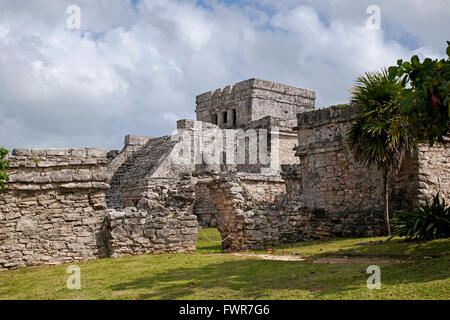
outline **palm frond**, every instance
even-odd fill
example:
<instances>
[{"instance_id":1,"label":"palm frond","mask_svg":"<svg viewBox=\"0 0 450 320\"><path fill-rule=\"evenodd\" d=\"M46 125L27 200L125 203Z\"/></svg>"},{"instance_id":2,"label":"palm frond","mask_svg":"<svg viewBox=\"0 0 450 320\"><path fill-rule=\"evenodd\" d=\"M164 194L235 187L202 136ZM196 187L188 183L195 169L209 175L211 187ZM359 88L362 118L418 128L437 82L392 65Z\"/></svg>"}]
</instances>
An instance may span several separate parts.
<instances>
[{"instance_id":1,"label":"palm frond","mask_svg":"<svg viewBox=\"0 0 450 320\"><path fill-rule=\"evenodd\" d=\"M376 163L378 167L395 169L399 166L406 153L410 150L410 141L409 141L405 118L400 113L400 108L399 103L400 93L403 87L399 81L389 79L388 73L386 69L379 72L371 73L367 73L357 79L353 91L352 102L358 106L358 113L354 122L351 126L347 134L349 146L353 152L356 159L370 165Z\"/></svg>"}]
</instances>

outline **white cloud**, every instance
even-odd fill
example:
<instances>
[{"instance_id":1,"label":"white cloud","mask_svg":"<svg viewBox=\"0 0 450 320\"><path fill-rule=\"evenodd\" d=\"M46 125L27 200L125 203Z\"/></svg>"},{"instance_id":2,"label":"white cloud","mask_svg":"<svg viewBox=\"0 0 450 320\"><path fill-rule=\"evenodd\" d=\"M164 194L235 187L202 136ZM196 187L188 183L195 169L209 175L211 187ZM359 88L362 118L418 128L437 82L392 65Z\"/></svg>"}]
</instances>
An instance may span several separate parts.
<instances>
[{"instance_id":1,"label":"white cloud","mask_svg":"<svg viewBox=\"0 0 450 320\"><path fill-rule=\"evenodd\" d=\"M382 15L382 30L376 31L365 28L366 10L371 1L316 1L308 0L250 1L228 5L216 0L203 1L207 6L200 6L195 0L143 0L133 6L131 0L61 1L49 3L45 0L24 1L0 0L0 145L11 147L33 147L92 146L120 148L126 133L154 136L169 134L175 127L175 118L195 117L195 95L213 89L253 77L276 81L316 90L318 107L348 102L348 89L359 74L395 63L398 58L409 58L414 51L424 56L441 57L445 43L445 31L449 29L448 1L437 0L427 5L422 1L379 1ZM66 8L73 3L79 5L82 13L81 30L73 31L66 29Z\"/></svg>"},{"instance_id":2,"label":"white cloud","mask_svg":"<svg viewBox=\"0 0 450 320\"><path fill-rule=\"evenodd\" d=\"M4 39L9 33L10 32L9 28L5 27L7 26L0 25L0 39Z\"/></svg>"}]
</instances>

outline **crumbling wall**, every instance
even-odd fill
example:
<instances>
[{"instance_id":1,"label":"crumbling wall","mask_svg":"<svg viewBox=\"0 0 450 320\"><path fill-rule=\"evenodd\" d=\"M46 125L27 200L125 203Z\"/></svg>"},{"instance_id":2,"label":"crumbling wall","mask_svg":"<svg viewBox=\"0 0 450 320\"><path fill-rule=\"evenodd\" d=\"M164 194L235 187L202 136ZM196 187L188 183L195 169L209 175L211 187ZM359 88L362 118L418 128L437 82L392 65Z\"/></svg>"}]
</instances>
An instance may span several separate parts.
<instances>
[{"instance_id":1,"label":"crumbling wall","mask_svg":"<svg viewBox=\"0 0 450 320\"><path fill-rule=\"evenodd\" d=\"M237 173L234 177L236 183L251 199L253 205L263 205L268 206L273 205L278 197L286 192L284 181L281 178L281 176L270 176L258 174L246 173ZM217 203L217 199L213 200L213 193L212 189L215 183L220 185L219 180L215 180L215 182L211 184L211 178L207 178L205 179L200 179L199 182L196 182L194 187L195 193L195 200L193 209L193 213L197 216L200 227L218 227L218 215L215 203Z\"/></svg>"},{"instance_id":2,"label":"crumbling wall","mask_svg":"<svg viewBox=\"0 0 450 320\"><path fill-rule=\"evenodd\" d=\"M127 255L152 254L192 252L196 250L197 232L197 222L196 217L192 215L174 214L165 211L143 210L139 210L135 208L127 208L122 211L109 210L107 221L107 244L108 256L113 257L117 257Z\"/></svg>"},{"instance_id":3,"label":"crumbling wall","mask_svg":"<svg viewBox=\"0 0 450 320\"><path fill-rule=\"evenodd\" d=\"M446 200L447 204L450 203L450 139L446 138L444 143L437 143L432 147L426 144L421 144L418 148L418 158L419 168L418 175L419 192L418 200L423 201L429 199L437 193L440 192L440 197Z\"/></svg>"},{"instance_id":4,"label":"crumbling wall","mask_svg":"<svg viewBox=\"0 0 450 320\"><path fill-rule=\"evenodd\" d=\"M106 174L104 169L109 162L106 158L106 151L97 149L48 149L46 150L14 150L13 155L9 157L11 168L8 172L10 177L5 192L0 192L0 269L47 264L57 264L88 260L105 256L106 251L102 226L106 213L105 192L108 187Z\"/></svg>"},{"instance_id":5,"label":"crumbling wall","mask_svg":"<svg viewBox=\"0 0 450 320\"><path fill-rule=\"evenodd\" d=\"M255 175L249 177L228 175L220 175L198 180L196 184L202 184L210 190L210 197L216 208L217 227L222 236L222 251L230 252L264 248L269 245L274 245L282 242L299 240L299 232L295 225L296 217L289 212L274 207L273 202L284 190L283 183L275 178L261 175L258 179Z\"/></svg>"},{"instance_id":6,"label":"crumbling wall","mask_svg":"<svg viewBox=\"0 0 450 320\"><path fill-rule=\"evenodd\" d=\"M265 205L269 206L275 204L277 197L286 193L286 186L281 176L275 175L272 176L268 175L255 174L247 173L241 173L235 176L239 185L245 190L248 195L252 199L252 203L258 205Z\"/></svg>"},{"instance_id":7,"label":"crumbling wall","mask_svg":"<svg viewBox=\"0 0 450 320\"><path fill-rule=\"evenodd\" d=\"M425 143L418 144L414 150L409 154L403 162L401 169L395 177L392 195L392 208L395 210L411 209L414 205L425 202L426 199L431 200L433 196L439 192L440 197L446 200L450 204L450 140L446 139L444 143L435 143L432 147Z\"/></svg>"},{"instance_id":8,"label":"crumbling wall","mask_svg":"<svg viewBox=\"0 0 450 320\"><path fill-rule=\"evenodd\" d=\"M251 202L245 195L244 190L234 179L223 176L218 176L212 178L199 180L197 183L202 184L206 184L210 191L211 199L214 204L217 211L216 215L217 223L217 227L222 237L222 251L229 252L243 250L247 249L247 244L248 238L245 237L246 226L243 217L243 213L248 210L251 210L252 206Z\"/></svg>"},{"instance_id":9,"label":"crumbling wall","mask_svg":"<svg viewBox=\"0 0 450 320\"><path fill-rule=\"evenodd\" d=\"M110 256L118 256L132 254L193 251L195 247L198 225L210 226L214 222L222 236L222 247L224 252L238 251L259 248L291 239L287 234L294 233L289 222L296 217L289 217L290 213L279 210L273 206L275 199L286 191L284 183L279 176L269 176L254 174L226 174L212 175L199 174L198 176L186 175L178 179L162 178L146 178L128 184L122 192L122 200L126 209L119 212L111 211L108 217L107 232L108 252ZM204 204L206 212L198 211L199 204Z\"/></svg>"},{"instance_id":10,"label":"crumbling wall","mask_svg":"<svg viewBox=\"0 0 450 320\"><path fill-rule=\"evenodd\" d=\"M198 226L197 217L193 214L192 209L194 202L194 186L191 179L171 179L154 178L150 179L142 179L129 184L123 192L122 198L126 209L118 211L110 210L107 219L107 243L109 256L114 257L126 255L134 255L147 253L182 252L195 251L195 246L197 239L197 232Z\"/></svg>"},{"instance_id":11,"label":"crumbling wall","mask_svg":"<svg viewBox=\"0 0 450 320\"><path fill-rule=\"evenodd\" d=\"M139 180L127 184L127 189L122 190L124 210L119 211L107 210L106 197L109 176L107 166L106 150L92 149L78 149L14 150L10 159L12 168L8 171L10 179L5 192L0 194L0 270L35 265L52 265L112 256L113 257L145 253L186 252L194 251L197 238L197 217L192 214L194 199L194 189L191 179L161 179Z\"/></svg>"}]
</instances>

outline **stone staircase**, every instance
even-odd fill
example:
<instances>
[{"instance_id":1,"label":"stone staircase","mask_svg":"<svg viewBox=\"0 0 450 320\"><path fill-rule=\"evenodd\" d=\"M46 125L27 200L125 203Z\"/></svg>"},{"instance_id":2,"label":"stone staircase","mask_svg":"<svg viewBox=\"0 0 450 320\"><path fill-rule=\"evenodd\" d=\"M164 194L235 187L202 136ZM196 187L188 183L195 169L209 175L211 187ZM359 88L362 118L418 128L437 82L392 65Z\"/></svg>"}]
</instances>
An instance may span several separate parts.
<instances>
[{"instance_id":1,"label":"stone staircase","mask_svg":"<svg viewBox=\"0 0 450 320\"><path fill-rule=\"evenodd\" d=\"M139 149L131 154L115 171L112 175L110 182L110 188L107 193L107 204L108 208L119 209L123 207L121 199L122 192L130 182L134 182L152 175L164 161L177 143L176 141L172 141L171 136L165 136L163 137L151 139ZM125 152L125 147L122 152Z\"/></svg>"}]
</instances>

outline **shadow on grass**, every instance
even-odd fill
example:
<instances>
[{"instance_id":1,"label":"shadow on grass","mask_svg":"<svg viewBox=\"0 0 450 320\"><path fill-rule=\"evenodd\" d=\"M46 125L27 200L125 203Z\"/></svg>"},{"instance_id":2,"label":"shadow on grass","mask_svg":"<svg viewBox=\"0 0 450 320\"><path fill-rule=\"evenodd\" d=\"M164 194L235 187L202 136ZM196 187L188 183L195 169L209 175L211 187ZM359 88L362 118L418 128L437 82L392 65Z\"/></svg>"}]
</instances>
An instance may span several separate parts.
<instances>
[{"instance_id":1,"label":"shadow on grass","mask_svg":"<svg viewBox=\"0 0 450 320\"><path fill-rule=\"evenodd\" d=\"M358 264L332 265L319 265L301 262L271 261L266 261L250 259L213 263L196 267L181 267L162 273L156 273L151 276L136 279L111 286L110 289L120 296L134 290L140 299L231 299L263 299L268 297L279 296L283 299L319 298L322 296L335 293L342 296L346 296L345 292L351 290L367 290L366 283L368 275L364 273L368 265ZM449 278L448 264L436 261L428 261L424 264L402 264L383 267L383 285L396 285L400 283L423 283L435 280ZM433 272L426 272L426 267L430 267Z\"/></svg>"},{"instance_id":2,"label":"shadow on grass","mask_svg":"<svg viewBox=\"0 0 450 320\"><path fill-rule=\"evenodd\" d=\"M361 257L365 257L369 258L373 257L381 258L414 259L428 257L434 258L448 256L450 255L450 239L441 239L423 242L411 241L407 241L398 238L379 243L375 243L362 241L360 243L351 245L337 251L320 253L309 256L314 259L325 257L336 256Z\"/></svg>"},{"instance_id":3,"label":"shadow on grass","mask_svg":"<svg viewBox=\"0 0 450 320\"><path fill-rule=\"evenodd\" d=\"M363 239L365 238L354 239L350 238L330 239L299 242L279 245L271 248L275 250L277 254L284 254L295 253L301 256L314 259L328 257L352 256L359 257L396 258L401 259L418 258L426 256L435 257L450 256L450 238L419 242L415 241L405 241L404 238L396 238L386 241L387 237ZM257 250L256 253L262 253Z\"/></svg>"}]
</instances>

